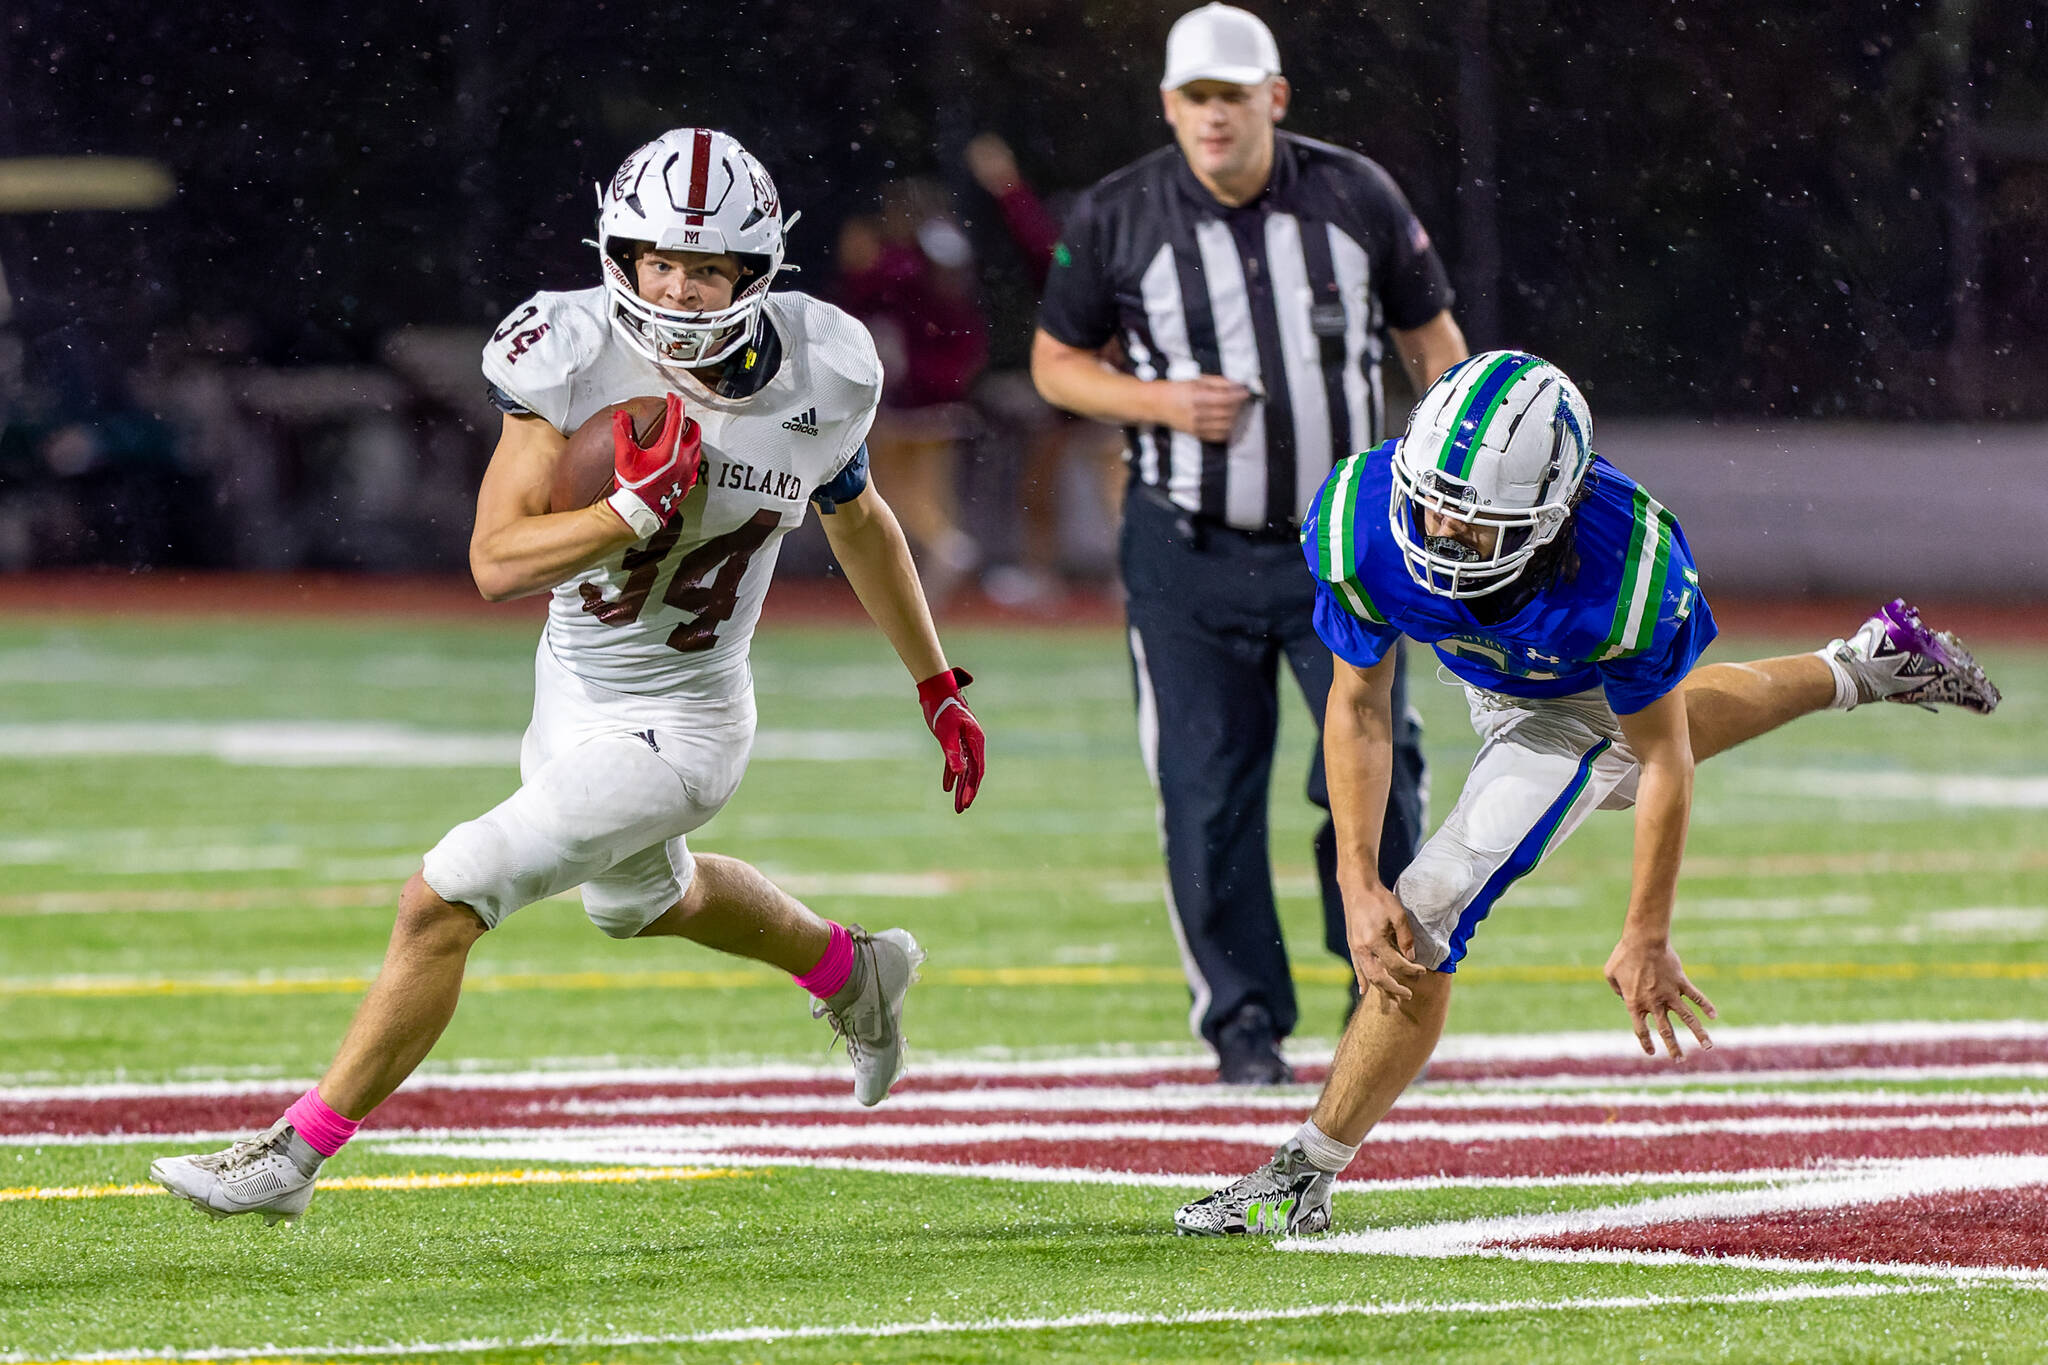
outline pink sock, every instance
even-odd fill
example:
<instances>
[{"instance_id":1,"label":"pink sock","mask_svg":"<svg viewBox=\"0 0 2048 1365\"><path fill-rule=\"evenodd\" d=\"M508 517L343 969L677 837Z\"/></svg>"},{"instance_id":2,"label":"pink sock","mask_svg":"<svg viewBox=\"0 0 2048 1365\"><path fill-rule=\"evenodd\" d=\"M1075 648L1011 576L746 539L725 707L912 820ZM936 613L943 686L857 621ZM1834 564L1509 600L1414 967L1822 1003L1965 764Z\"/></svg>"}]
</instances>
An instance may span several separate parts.
<instances>
[{"instance_id":1,"label":"pink sock","mask_svg":"<svg viewBox=\"0 0 2048 1365\"><path fill-rule=\"evenodd\" d=\"M361 1121L347 1119L336 1112L321 1099L316 1086L305 1093L287 1111L285 1117L302 1139L324 1156L331 1157L355 1135Z\"/></svg>"},{"instance_id":2,"label":"pink sock","mask_svg":"<svg viewBox=\"0 0 2048 1365\"><path fill-rule=\"evenodd\" d=\"M818 963L806 973L792 977L796 983L818 999L828 999L844 988L851 974L854 961L853 945L849 932L837 922L827 921L830 932L830 942Z\"/></svg>"}]
</instances>

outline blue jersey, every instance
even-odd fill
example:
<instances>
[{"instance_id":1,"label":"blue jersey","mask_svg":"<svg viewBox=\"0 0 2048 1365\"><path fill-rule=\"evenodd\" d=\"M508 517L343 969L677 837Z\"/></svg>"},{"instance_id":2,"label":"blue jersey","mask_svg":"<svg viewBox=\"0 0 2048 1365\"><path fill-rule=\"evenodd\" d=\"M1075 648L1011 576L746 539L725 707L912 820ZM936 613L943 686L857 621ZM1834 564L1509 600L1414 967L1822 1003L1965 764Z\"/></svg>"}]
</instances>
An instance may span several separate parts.
<instances>
[{"instance_id":1,"label":"blue jersey","mask_svg":"<svg viewBox=\"0 0 2048 1365\"><path fill-rule=\"evenodd\" d=\"M1302 528L1304 554L1318 581L1314 628L1336 655L1361 668L1377 664L1402 634L1431 645L1458 678L1479 688L1519 697L1555 697L1601 688L1615 713L1637 712L1678 686L1717 632L1682 532L1668 509L1597 454L1586 476L1586 495L1571 519L1580 566L1572 577L1554 579L1516 612L1495 624L1481 624L1463 602L1435 595L1413 581L1389 523L1394 445L1392 441L1339 463L1324 483Z\"/></svg>"}]
</instances>

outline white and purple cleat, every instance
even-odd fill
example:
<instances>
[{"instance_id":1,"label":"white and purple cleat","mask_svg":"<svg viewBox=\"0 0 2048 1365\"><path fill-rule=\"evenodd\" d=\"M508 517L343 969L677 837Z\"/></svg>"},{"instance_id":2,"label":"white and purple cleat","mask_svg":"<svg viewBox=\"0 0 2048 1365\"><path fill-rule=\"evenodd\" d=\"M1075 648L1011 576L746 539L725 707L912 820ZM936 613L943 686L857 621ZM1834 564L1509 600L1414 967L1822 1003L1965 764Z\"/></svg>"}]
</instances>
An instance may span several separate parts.
<instances>
[{"instance_id":1,"label":"white and purple cleat","mask_svg":"<svg viewBox=\"0 0 2048 1365\"><path fill-rule=\"evenodd\" d=\"M1954 633L1931 630L1922 620L1917 610L1898 597L1878 609L1849 639L1833 641L1826 652L1846 668L1855 685L1857 705L1880 700L1916 705L1930 711L1947 704L1980 714L1990 714L2001 701L2000 693Z\"/></svg>"}]
</instances>

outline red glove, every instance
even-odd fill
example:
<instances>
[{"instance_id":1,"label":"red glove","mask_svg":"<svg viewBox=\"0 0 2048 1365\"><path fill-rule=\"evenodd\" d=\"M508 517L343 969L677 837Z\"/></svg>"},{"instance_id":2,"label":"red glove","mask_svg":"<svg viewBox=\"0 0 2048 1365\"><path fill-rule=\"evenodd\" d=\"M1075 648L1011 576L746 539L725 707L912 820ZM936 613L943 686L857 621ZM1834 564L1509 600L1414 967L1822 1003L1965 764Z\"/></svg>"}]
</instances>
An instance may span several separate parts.
<instances>
[{"instance_id":1,"label":"red glove","mask_svg":"<svg viewBox=\"0 0 2048 1365\"><path fill-rule=\"evenodd\" d=\"M699 478L702 463L701 432L697 422L683 415L680 395L666 394L664 415L644 448L635 441L631 414L623 408L613 413L612 425L617 489L605 501L642 540L650 536L680 513L682 503Z\"/></svg>"},{"instance_id":2,"label":"red glove","mask_svg":"<svg viewBox=\"0 0 2048 1365\"><path fill-rule=\"evenodd\" d=\"M917 683L917 693L926 724L940 744L946 756L941 789L954 794L956 813L964 812L973 801L985 772L985 737L982 728L963 700L960 689L974 681L965 669L954 668Z\"/></svg>"}]
</instances>

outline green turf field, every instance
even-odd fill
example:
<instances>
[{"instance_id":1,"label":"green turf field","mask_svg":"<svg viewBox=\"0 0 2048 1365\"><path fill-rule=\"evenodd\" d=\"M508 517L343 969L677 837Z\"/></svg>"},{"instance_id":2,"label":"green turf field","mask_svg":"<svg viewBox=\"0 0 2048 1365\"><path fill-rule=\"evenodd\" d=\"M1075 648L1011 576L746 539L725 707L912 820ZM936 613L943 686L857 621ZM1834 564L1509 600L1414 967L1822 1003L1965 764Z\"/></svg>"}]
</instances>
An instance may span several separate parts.
<instances>
[{"instance_id":1,"label":"green turf field","mask_svg":"<svg viewBox=\"0 0 2048 1365\"><path fill-rule=\"evenodd\" d=\"M1459 1360L2024 1360L2048 1357L2048 1280L1924 1280L1866 1273L1305 1254L1173 1238L1168 1214L1197 1187L999 1181L775 1165L687 1179L324 1193L298 1228L207 1222L168 1199L103 1190L138 1183L161 1141L0 1146L0 1362L103 1358L622 1360L1352 1360L1440 1353ZM82 618L0 623L0 1086L13 1088L316 1076L381 956L396 888L443 831L508 794L531 689L533 626ZM932 953L906 1028L920 1058L1005 1060L1188 1053L1187 1000L1161 901L1153 803L1136 750L1127 664L1116 632L951 631L989 737L989 776L974 810L955 817L905 677L872 631L771 629L756 644L762 741L740 795L692 844L749 859L835 919L911 927ZM1887 707L1813 718L1701 768L1676 944L1728 1026L2048 1018L2048 652L1980 649L2006 703L1991 719ZM674 941L615 943L590 927L572 896L526 909L476 948L465 1000L430 1071L824 1062L825 1032L784 977ZM1630 820L1602 815L1531 877L1475 938L1450 1026L1459 1035L1627 1029L1600 976L1626 897ZM1346 970L1322 949L1302 788L1311 729L1295 705L1274 779L1275 867L1303 1005L1303 1052L1335 1039ZM1339 1230L1604 1204L1613 1191L1556 1186L1344 1193ZM1474 748L1459 696L1415 670L1441 814ZM337 1175L507 1170L534 1164L364 1148ZM1723 639L1709 657L1729 660L1820 642ZM2025 1078L1971 1082L2024 1097ZM104 1197L25 1197L65 1186Z\"/></svg>"}]
</instances>

